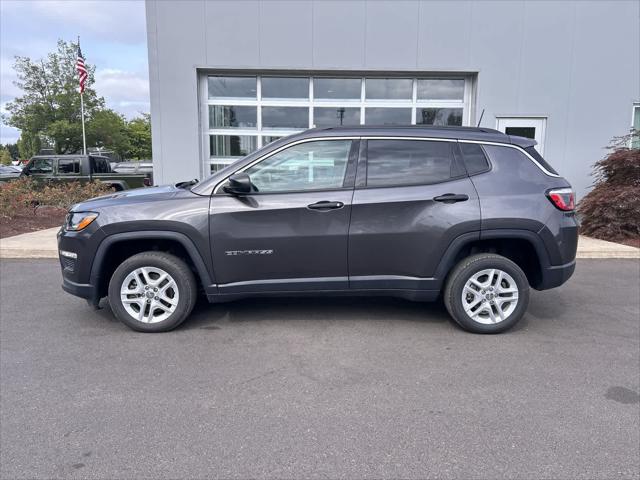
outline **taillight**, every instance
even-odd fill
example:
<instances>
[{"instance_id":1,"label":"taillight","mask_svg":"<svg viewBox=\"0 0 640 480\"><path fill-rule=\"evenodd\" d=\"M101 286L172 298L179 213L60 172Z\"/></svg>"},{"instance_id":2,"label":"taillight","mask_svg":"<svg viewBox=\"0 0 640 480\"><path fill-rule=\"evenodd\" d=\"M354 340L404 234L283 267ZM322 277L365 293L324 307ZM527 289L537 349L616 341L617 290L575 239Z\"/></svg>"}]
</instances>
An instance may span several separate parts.
<instances>
[{"instance_id":1,"label":"taillight","mask_svg":"<svg viewBox=\"0 0 640 480\"><path fill-rule=\"evenodd\" d=\"M570 211L574 210L575 206L575 195L574 191L570 188L563 188L559 189L553 189L547 192L547 196L557 209L564 211Z\"/></svg>"}]
</instances>

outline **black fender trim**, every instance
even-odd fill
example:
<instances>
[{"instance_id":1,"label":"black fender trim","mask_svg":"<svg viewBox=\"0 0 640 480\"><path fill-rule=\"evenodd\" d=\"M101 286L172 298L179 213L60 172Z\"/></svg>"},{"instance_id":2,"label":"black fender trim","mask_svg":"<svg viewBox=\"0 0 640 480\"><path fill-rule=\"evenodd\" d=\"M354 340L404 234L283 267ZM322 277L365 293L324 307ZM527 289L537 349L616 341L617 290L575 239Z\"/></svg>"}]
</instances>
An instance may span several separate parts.
<instances>
[{"instance_id":1,"label":"black fender trim","mask_svg":"<svg viewBox=\"0 0 640 480\"><path fill-rule=\"evenodd\" d=\"M105 237L98 247L92 264L90 276L90 285L99 286L100 275L106 254L109 248L114 244L130 240L153 239L173 240L179 242L186 250L194 264L206 293L209 294L217 293L217 286L212 282L211 277L199 251L193 243L185 234L172 231L137 231L135 232L126 232L113 234Z\"/></svg>"},{"instance_id":2,"label":"black fender trim","mask_svg":"<svg viewBox=\"0 0 640 480\"><path fill-rule=\"evenodd\" d=\"M570 277L572 272L567 275L558 271L558 267L552 267L549 253L541 237L533 231L521 229L492 229L466 233L459 236L454 239L446 250L439 263L434 277L440 289L449 272L454 266L455 260L460 251L467 245L478 240L505 239L518 239L525 240L532 244L536 252L541 269L542 277L541 284L535 288L540 290L550 288L557 286Z\"/></svg>"}]
</instances>

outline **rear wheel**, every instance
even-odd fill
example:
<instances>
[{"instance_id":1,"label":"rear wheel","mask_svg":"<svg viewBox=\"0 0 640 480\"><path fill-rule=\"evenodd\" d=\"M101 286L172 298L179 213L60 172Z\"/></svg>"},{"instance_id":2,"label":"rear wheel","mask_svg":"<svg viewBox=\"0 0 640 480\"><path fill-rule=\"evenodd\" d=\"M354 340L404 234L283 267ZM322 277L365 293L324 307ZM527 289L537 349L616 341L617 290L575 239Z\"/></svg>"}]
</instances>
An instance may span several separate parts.
<instances>
[{"instance_id":1,"label":"rear wheel","mask_svg":"<svg viewBox=\"0 0 640 480\"><path fill-rule=\"evenodd\" d=\"M112 311L118 319L134 330L146 332L161 332L170 330L181 324L187 317L195 305L197 293L197 284L192 272L184 261L172 255L161 252L145 252L133 256L124 261L115 271L110 281L108 295Z\"/></svg>"},{"instance_id":2,"label":"rear wheel","mask_svg":"<svg viewBox=\"0 0 640 480\"><path fill-rule=\"evenodd\" d=\"M452 317L462 328L475 333L500 333L514 326L522 317L526 311L529 299L529 286L526 276L519 266L510 260L499 255L486 253L471 256L461 261L452 271L447 281L444 294L445 305Z\"/></svg>"}]
</instances>

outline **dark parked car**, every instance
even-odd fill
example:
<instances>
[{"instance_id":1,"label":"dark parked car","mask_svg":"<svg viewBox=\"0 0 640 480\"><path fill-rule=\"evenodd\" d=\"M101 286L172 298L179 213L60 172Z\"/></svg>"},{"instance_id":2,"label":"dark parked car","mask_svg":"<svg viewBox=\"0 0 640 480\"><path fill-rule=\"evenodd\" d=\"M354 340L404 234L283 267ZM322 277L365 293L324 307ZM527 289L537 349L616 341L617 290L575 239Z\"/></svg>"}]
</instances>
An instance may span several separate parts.
<instances>
[{"instance_id":1,"label":"dark parked car","mask_svg":"<svg viewBox=\"0 0 640 480\"><path fill-rule=\"evenodd\" d=\"M188 317L200 291L212 302L267 295L392 295L414 300L435 300L441 295L453 319L467 331L496 334L514 325L526 313L530 287L542 290L560 286L574 273L577 233L572 187L536 152L534 140L506 135L490 129L453 127L343 127L311 130L273 142L199 183L189 182L106 196L73 206L58 237L64 289L96 305L106 295L116 317L135 330L153 332L173 329Z\"/></svg>"},{"instance_id":2,"label":"dark parked car","mask_svg":"<svg viewBox=\"0 0 640 480\"><path fill-rule=\"evenodd\" d=\"M94 155L43 155L34 156L22 170L22 175L31 177L38 181L55 183L59 182L80 181L78 182L98 181L106 184L119 191L151 185L151 175L142 173L134 174L116 173L112 171L108 158Z\"/></svg>"}]
</instances>

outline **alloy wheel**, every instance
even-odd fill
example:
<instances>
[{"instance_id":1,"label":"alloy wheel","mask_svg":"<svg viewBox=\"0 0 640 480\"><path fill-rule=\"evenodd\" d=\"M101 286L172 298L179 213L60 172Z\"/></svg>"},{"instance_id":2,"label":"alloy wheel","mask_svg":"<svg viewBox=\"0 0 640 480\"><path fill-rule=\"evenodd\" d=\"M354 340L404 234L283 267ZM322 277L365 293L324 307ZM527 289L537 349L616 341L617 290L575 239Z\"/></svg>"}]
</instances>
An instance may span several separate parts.
<instances>
[{"instance_id":1,"label":"alloy wheel","mask_svg":"<svg viewBox=\"0 0 640 480\"><path fill-rule=\"evenodd\" d=\"M466 314L474 321L483 324L495 324L506 320L514 311L518 303L518 288L514 279L507 273L498 269L485 269L476 273L467 280L462 291L462 303Z\"/></svg>"},{"instance_id":2,"label":"alloy wheel","mask_svg":"<svg viewBox=\"0 0 640 480\"><path fill-rule=\"evenodd\" d=\"M136 269L127 275L121 285L120 294L122 304L126 312L135 320L144 323L156 323L167 319L175 310L179 301L179 290L173 277L163 269L155 267L142 267Z\"/></svg>"}]
</instances>

